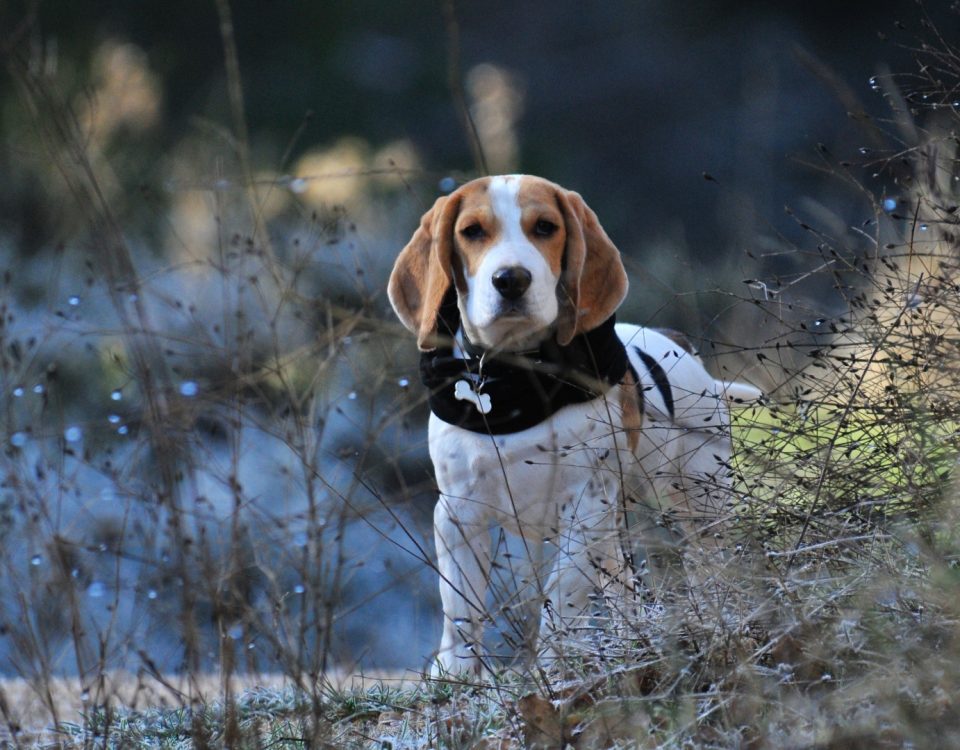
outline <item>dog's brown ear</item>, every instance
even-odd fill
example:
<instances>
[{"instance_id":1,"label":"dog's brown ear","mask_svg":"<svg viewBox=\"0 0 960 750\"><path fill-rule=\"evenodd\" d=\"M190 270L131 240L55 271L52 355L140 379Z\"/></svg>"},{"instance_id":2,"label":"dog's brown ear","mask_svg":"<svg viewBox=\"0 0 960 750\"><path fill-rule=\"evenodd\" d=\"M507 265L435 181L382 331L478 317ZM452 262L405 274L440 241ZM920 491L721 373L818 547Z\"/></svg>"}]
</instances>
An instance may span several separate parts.
<instances>
[{"instance_id":1,"label":"dog's brown ear","mask_svg":"<svg viewBox=\"0 0 960 750\"><path fill-rule=\"evenodd\" d=\"M557 340L560 345L569 344L573 337L597 327L613 314L625 298L628 287L628 279L619 252L602 228L595 214L586 204L577 192L558 190L558 203L564 215L566 242L561 294L561 311L558 319Z\"/></svg>"},{"instance_id":2,"label":"dog's brown ear","mask_svg":"<svg viewBox=\"0 0 960 750\"><path fill-rule=\"evenodd\" d=\"M420 351L434 350L439 309L452 280L453 229L459 207L459 195L438 198L431 209L422 216L420 225L395 262L388 284L388 297L401 322L416 335Z\"/></svg>"}]
</instances>

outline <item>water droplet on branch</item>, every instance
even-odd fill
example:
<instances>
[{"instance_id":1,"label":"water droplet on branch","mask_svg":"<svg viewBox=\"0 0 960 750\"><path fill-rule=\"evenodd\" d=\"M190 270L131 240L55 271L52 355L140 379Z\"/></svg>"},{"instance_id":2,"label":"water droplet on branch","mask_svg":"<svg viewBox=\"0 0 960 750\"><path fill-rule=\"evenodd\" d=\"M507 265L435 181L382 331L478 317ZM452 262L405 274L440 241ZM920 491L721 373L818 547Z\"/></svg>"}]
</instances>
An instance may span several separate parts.
<instances>
[{"instance_id":1,"label":"water droplet on branch","mask_svg":"<svg viewBox=\"0 0 960 750\"><path fill-rule=\"evenodd\" d=\"M92 598L102 598L107 592L105 584L99 581L94 581L87 587L87 595Z\"/></svg>"}]
</instances>

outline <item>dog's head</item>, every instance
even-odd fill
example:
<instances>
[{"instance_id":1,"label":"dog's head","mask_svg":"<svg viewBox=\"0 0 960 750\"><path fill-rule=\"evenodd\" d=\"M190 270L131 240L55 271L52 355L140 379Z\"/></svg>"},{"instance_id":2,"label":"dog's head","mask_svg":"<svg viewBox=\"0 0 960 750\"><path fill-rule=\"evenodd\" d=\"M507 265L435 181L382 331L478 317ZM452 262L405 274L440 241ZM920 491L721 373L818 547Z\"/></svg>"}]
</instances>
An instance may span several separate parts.
<instances>
[{"instance_id":1,"label":"dog's head","mask_svg":"<svg viewBox=\"0 0 960 750\"><path fill-rule=\"evenodd\" d=\"M562 346L568 344L572 338L601 324L617 309L627 292L627 278L619 253L598 222L597 217L578 194L538 177L513 175L477 179L438 199L422 218L418 229L397 259L388 286L389 299L402 323L416 335L421 351L435 348L439 308L451 284L455 285L462 324L469 340L485 348L518 350L534 346L552 334Z\"/></svg>"}]
</instances>

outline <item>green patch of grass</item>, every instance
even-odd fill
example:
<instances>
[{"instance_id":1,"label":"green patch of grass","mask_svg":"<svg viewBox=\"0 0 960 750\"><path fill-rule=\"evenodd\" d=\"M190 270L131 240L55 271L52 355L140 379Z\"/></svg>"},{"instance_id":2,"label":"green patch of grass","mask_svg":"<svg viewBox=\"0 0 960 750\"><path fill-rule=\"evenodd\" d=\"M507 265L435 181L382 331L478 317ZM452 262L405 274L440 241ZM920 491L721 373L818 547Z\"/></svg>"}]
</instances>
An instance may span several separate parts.
<instances>
[{"instance_id":1,"label":"green patch of grass","mask_svg":"<svg viewBox=\"0 0 960 750\"><path fill-rule=\"evenodd\" d=\"M768 505L771 513L809 509L815 503L825 510L849 509L864 513L888 515L919 510L940 494L950 477L960 450L958 423L918 409L891 418L888 411L869 406L840 406L815 404L758 407L735 410L731 416L740 491Z\"/></svg>"}]
</instances>

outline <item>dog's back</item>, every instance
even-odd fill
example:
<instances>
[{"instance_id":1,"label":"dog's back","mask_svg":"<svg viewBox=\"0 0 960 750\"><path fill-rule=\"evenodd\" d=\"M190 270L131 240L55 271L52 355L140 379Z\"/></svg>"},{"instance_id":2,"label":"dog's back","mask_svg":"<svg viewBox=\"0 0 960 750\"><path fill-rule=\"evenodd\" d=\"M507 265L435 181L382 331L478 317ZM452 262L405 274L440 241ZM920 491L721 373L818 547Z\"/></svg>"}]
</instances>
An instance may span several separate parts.
<instances>
[{"instance_id":1,"label":"dog's back","mask_svg":"<svg viewBox=\"0 0 960 750\"><path fill-rule=\"evenodd\" d=\"M637 465L627 478L635 494L671 513L684 524L703 528L703 521L715 523L722 517L724 505L729 501L732 475L729 404L759 399L762 392L750 385L717 380L710 375L686 338L673 332L618 322L616 331L626 349L636 379L643 423L635 452Z\"/></svg>"}]
</instances>

